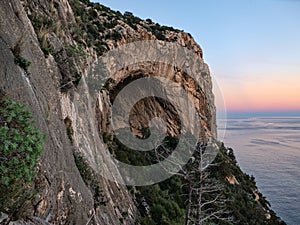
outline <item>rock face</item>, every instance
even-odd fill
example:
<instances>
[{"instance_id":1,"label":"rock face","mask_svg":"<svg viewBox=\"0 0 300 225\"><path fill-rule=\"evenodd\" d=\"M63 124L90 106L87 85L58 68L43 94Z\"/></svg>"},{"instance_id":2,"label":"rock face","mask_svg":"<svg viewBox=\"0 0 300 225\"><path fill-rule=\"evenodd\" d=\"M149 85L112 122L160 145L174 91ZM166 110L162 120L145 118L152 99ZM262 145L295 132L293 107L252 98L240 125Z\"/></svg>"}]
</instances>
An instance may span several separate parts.
<instances>
[{"instance_id":1,"label":"rock face","mask_svg":"<svg viewBox=\"0 0 300 225\"><path fill-rule=\"evenodd\" d=\"M37 196L26 206L27 212L24 216L31 217L31 223L38 221L55 224L134 224L139 215L133 199L125 186L117 184L98 175L91 164L92 159L98 154L109 154L104 145L100 144L102 134L112 129L109 123L110 107L118 89L126 85L128 81L143 77L160 75L178 83L189 93L201 119L201 132L199 136L204 139L216 138L215 108L211 80L207 65L203 62L201 49L189 34L170 28L162 27L150 21L141 21L129 13L123 16L103 6L91 4L87 1L67 0L44 1L40 0L9 0L2 2L0 10L0 88L13 98L24 103L33 114L37 126L46 136L36 184ZM108 84L108 88L98 93L97 107L91 109L96 111L97 117L90 117L79 112L74 102L79 95L77 87L81 80L86 78L89 68L105 52L127 43L143 40L157 40L175 43L193 52L196 57L193 61L199 61L202 72L197 74L199 80L196 82L179 69L162 63L155 65L145 62L139 65L132 65L119 71L114 80ZM165 104L154 99L146 99L137 104L131 112L130 122L133 133L141 136L150 119L166 112ZM166 117L169 135L177 135L181 126L176 119L176 112L168 105L170 110ZM31 63L29 67L14 63L17 56ZM92 130L89 124L97 124ZM85 176L85 169L89 170L89 175ZM156 108L154 113L147 109ZM88 102L82 102L89 109Z\"/></svg>"},{"instance_id":2,"label":"rock face","mask_svg":"<svg viewBox=\"0 0 300 225\"><path fill-rule=\"evenodd\" d=\"M0 2L0 93L4 92L9 97L24 103L28 110L32 112L36 126L46 137L38 169L38 175L34 181L35 197L14 210L11 216L8 212L0 213L0 223L19 224L113 224L139 224L140 215L137 205L136 188L131 188L133 194L122 184L125 179L119 168L119 162L108 160L112 155L105 143L112 140L111 133L124 129L128 129L140 139L149 136L149 126L157 117L162 118L165 128L164 132L170 136L178 136L190 132L203 142L217 139L214 98L210 73L208 67L204 62L202 50L190 35L171 27L161 26L148 19L144 21L127 12L123 15L99 4L92 3L87 0L9 0ZM231 185L228 189L233 195L239 194L234 200L237 204L227 206L235 210L237 221L246 221L257 212L267 218L266 224L283 224L269 208L268 204L258 191L252 178L242 173L236 164L232 151L228 153L223 145L223 169L216 172L222 181ZM142 79L151 80L152 78L163 79L165 83L149 86L147 82L132 88L130 92L132 99L143 97L132 106L130 101L123 100L118 102L118 97L127 86ZM252 212L246 218L239 211L240 198L244 200L244 209L252 199ZM116 101L120 108L128 109L127 114L117 112L117 131L112 118ZM144 214L149 216L151 210L145 198L141 196ZM182 95L177 89L183 90L186 96ZM192 126L185 128L186 122ZM170 82L176 86L168 86Z\"/></svg>"}]
</instances>

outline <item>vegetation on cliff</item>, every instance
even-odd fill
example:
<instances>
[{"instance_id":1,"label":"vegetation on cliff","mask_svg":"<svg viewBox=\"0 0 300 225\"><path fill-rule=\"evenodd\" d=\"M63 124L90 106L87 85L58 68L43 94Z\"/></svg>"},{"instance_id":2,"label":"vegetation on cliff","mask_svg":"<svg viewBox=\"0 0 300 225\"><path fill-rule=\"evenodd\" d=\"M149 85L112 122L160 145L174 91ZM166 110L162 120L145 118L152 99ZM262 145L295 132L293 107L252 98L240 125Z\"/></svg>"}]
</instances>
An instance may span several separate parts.
<instances>
[{"instance_id":1,"label":"vegetation on cliff","mask_svg":"<svg viewBox=\"0 0 300 225\"><path fill-rule=\"evenodd\" d=\"M33 187L33 179L35 178L37 165L42 149L43 135L34 127L31 114L27 111L23 105L12 100L0 94L0 178L0 211L5 212L14 217L21 212L20 210L25 201L31 198L34 194Z\"/></svg>"},{"instance_id":2,"label":"vegetation on cliff","mask_svg":"<svg viewBox=\"0 0 300 225\"><path fill-rule=\"evenodd\" d=\"M70 0L69 3L74 13L75 21L71 21L66 25L54 20L60 6L54 1L51 12L53 17L46 17L33 9L29 2L28 8L29 16L38 35L41 46L46 56L52 53L59 65L67 62L72 65L79 63L78 56L85 57L85 54L79 54L79 52L85 52L87 48L93 49L99 56L115 46L119 41L123 40L126 42L143 39L143 37L133 36L137 31L147 33L150 40L152 36L158 40L173 41L177 41L178 36L173 33L180 33L180 31L171 27L163 26L153 22L151 19L143 20L135 16L128 11L123 14L118 11L114 11L98 3L93 3L88 0ZM224 221L214 218L210 219L207 223L228 224L283 224L273 211L269 209L269 204L265 199L257 190L254 178L242 172L237 164L233 154L232 149L228 149L222 144L220 144L220 151L214 162L219 165L209 168L210 179L216 180L222 184L223 187L221 195L226 197L228 201L224 201L226 212L224 210L224 216L231 219ZM174 176L169 179L161 183L145 187L128 187L133 196L142 216L139 222L142 224L184 224L186 212L187 189L183 187L186 182L181 176ZM148 153L140 152L132 155L132 151L124 146L114 138L105 133L103 137L110 149L111 153L115 155L117 159L132 165L148 165L157 162L154 151ZM58 48L54 45L50 35L52 31L58 36L62 36L62 27L75 43L71 45L66 43ZM62 78L62 86L65 88L68 82L80 79L79 72L73 72L71 68L71 75ZM168 138L166 142L169 148L174 148L176 145L176 139L172 138ZM80 162L85 160L80 157L75 157L77 165L81 165ZM68 68L60 66L63 75L67 73ZM80 171L86 182L88 176L85 171ZM61 60L64 50L67 56L64 60ZM227 181L231 178L234 178L234 183ZM214 210L218 210L216 204ZM209 195L205 197L209 200ZM68 46L74 46L69 49ZM77 78L73 76L77 74Z\"/></svg>"},{"instance_id":3,"label":"vegetation on cliff","mask_svg":"<svg viewBox=\"0 0 300 225\"><path fill-rule=\"evenodd\" d=\"M201 216L207 216L211 215L215 212L222 210L222 213L217 216L212 216L207 220L200 224L211 224L228 225L232 224L249 225L263 224L274 225L282 225L286 224L270 209L270 204L262 194L258 191L254 177L243 172L238 165L233 152L232 148L226 148L223 143L219 143L219 152L211 166L207 168L205 173L209 175L202 182L208 185L212 185L211 181L220 186L215 194L212 192L202 196L203 213L207 208L206 203L212 201L212 196L218 195L223 197L221 202L216 201L209 205L210 210L208 214ZM157 224L168 225L180 225L185 224L188 196L187 179L179 175L175 175L170 178L158 184L142 187L129 188L134 198L142 216L139 222L144 225L153 225ZM141 152L133 151L125 146L116 139L104 133L104 138L110 149L111 153L115 155L118 160L134 165L149 165L158 161L153 151L146 152ZM177 138L167 137L164 142L166 147L173 150L177 144ZM191 170L192 161L189 162L184 169Z\"/></svg>"},{"instance_id":4,"label":"vegetation on cliff","mask_svg":"<svg viewBox=\"0 0 300 225\"><path fill-rule=\"evenodd\" d=\"M74 14L74 19L68 18L68 22L60 20L63 16L61 15L62 7L57 1L53 1L49 2L48 11L46 12L37 9L35 1L27 1L25 5L25 9L38 37L41 49L47 58L51 54L57 63L62 74L61 85L61 90L66 91L78 85L83 72L80 66L88 56L91 56L91 51L94 51L98 57L118 45L118 42L126 43L139 40L161 40L175 42L180 39L178 35L182 33L180 30L154 23L151 19L143 20L135 16L130 11L123 14L118 11L114 11L107 7L98 3L93 3L87 0L68 0ZM186 47L190 49L194 48L193 43L185 43Z\"/></svg>"},{"instance_id":5,"label":"vegetation on cliff","mask_svg":"<svg viewBox=\"0 0 300 225\"><path fill-rule=\"evenodd\" d=\"M60 142L61 129L55 134L51 134L52 143L49 154L56 154L61 156L58 152L73 151L72 157L65 159L53 158L60 160L58 164L67 164L63 167L59 167L53 162L46 172L51 175L47 190L36 190L44 193L44 197L36 206L40 206L40 211L30 210L31 215L38 212L38 216L48 217L55 224L72 223L78 224L78 220L85 221L85 215L89 216L88 223L92 221L96 224L101 219L107 219L111 224L134 223L146 225L153 224L171 225L184 224L187 213L187 202L189 190L186 186L187 180L181 176L175 175L163 182L154 185L142 187L127 187L131 194L141 215L136 221L134 209L129 216L128 205L132 202L130 197L126 198L127 191L121 192L123 187L116 185L115 190L112 189L113 183L104 183L88 164L87 160L79 153L75 149L72 126L71 117L62 118L66 125L66 132L74 149L62 146L66 142ZM92 3L87 0L52 1L24 0L24 7L32 24L39 43L40 52L46 59L41 59L54 66L50 70L55 79L49 76L49 80L59 81L58 89L62 92L64 97L76 90L77 85L91 61L119 44L145 39L150 40L160 40L176 42L182 35L191 36L171 27L161 26L148 19L144 21L129 12L122 13L113 11L103 5ZM0 210L9 214L16 214L25 202L32 197L33 192L32 181L35 176L36 167L42 146L42 135L34 128L31 115L20 104L1 96L0 101L0 170L1 174L0 187ZM231 149L227 149L223 144L219 144L220 151L214 162L218 165L208 168L209 180L220 184L222 188L219 193L224 200L221 204L213 204L211 208L207 208L208 212L217 211L221 206L224 220L212 217L205 224L267 224L271 225L284 224L269 207L268 203L265 199L257 190L254 179L241 171L237 164ZM155 152L132 154L132 151L124 146L111 136L105 134L103 138L116 158L126 163L134 165L147 165L157 162ZM26 71L35 65L17 54L14 62ZM71 167L72 159L76 168L79 173L71 173L58 179L57 174L51 174L56 169L60 172ZM202 58L202 50L191 39L187 41L181 39L185 47L197 51ZM87 189L79 188L75 185L67 184L67 177L76 181L82 179ZM165 140L166 147L172 149L177 145L177 138L170 137ZM88 198L85 192L80 190L90 191L92 201L86 203L87 207L83 203ZM205 195L202 203L208 202L213 195ZM191 162L185 169L191 172L193 167ZM55 114L59 114L60 107L57 103L58 108ZM116 204L124 204L128 208L121 207ZM69 1L71 9L67 8ZM31 74L32 78L38 74ZM58 119L57 123L64 123ZM193 185L197 186L197 179ZM49 199L50 194L55 197ZM40 85L34 85L38 89Z\"/></svg>"}]
</instances>

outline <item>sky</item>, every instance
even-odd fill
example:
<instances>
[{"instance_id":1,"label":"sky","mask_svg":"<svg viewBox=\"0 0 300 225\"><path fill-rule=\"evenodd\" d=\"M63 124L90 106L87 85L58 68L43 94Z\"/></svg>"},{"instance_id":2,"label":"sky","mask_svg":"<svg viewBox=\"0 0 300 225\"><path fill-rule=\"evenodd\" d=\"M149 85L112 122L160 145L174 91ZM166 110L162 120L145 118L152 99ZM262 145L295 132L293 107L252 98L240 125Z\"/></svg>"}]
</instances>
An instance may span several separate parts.
<instances>
[{"instance_id":1,"label":"sky","mask_svg":"<svg viewBox=\"0 0 300 225\"><path fill-rule=\"evenodd\" d=\"M300 112L300 0L191 0L187 1L153 0L144 1L124 0L93 0L121 12L129 11L143 19L150 18L159 24L172 26L190 33L203 50L205 62L209 65L213 79L216 98L216 104L219 111L227 110L227 112Z\"/></svg>"}]
</instances>

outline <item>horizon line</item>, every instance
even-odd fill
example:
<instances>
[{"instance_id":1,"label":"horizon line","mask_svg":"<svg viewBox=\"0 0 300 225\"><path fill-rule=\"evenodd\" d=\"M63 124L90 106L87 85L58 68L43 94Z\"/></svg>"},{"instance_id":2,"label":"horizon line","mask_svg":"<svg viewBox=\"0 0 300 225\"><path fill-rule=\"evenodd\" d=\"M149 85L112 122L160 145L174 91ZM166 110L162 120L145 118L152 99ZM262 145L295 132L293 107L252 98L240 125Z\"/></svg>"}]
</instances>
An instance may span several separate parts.
<instances>
[{"instance_id":1,"label":"horizon line","mask_svg":"<svg viewBox=\"0 0 300 225\"><path fill-rule=\"evenodd\" d=\"M261 110L245 111L239 110L241 111L235 110L229 110L225 113L216 111L218 112L216 114L217 118L231 117L237 116L236 117L248 116L246 117L262 117L266 116L270 117L275 116L273 117L287 116L300 117L300 110Z\"/></svg>"}]
</instances>

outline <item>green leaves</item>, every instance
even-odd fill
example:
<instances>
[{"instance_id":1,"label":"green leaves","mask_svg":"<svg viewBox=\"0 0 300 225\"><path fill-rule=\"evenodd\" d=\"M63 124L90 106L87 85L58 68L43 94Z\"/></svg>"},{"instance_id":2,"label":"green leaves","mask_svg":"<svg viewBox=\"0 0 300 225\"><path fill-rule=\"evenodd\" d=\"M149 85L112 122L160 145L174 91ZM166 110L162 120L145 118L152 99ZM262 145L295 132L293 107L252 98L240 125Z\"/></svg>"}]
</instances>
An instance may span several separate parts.
<instances>
[{"instance_id":1,"label":"green leaves","mask_svg":"<svg viewBox=\"0 0 300 225\"><path fill-rule=\"evenodd\" d=\"M31 64L31 62L25 58L21 56L20 57L19 55L15 57L15 63L25 70L27 72L28 72L28 68Z\"/></svg>"},{"instance_id":2,"label":"green leaves","mask_svg":"<svg viewBox=\"0 0 300 225\"><path fill-rule=\"evenodd\" d=\"M0 211L8 212L9 213L21 199L25 200L22 196L27 192L26 187L30 186L30 183L36 174L36 166L42 150L43 135L33 126L33 122L31 114L25 109L23 105L7 98L2 98L0 97L0 194L1 192L0 201Z\"/></svg>"}]
</instances>

